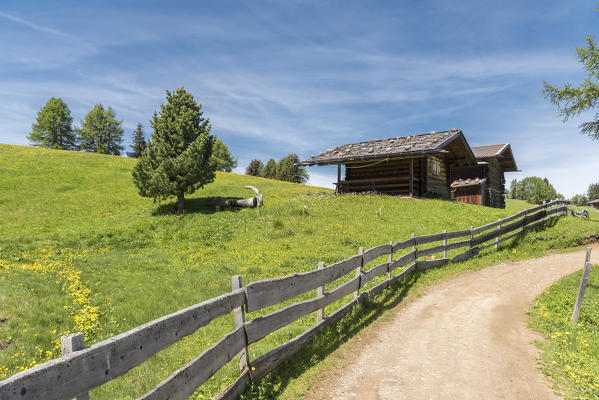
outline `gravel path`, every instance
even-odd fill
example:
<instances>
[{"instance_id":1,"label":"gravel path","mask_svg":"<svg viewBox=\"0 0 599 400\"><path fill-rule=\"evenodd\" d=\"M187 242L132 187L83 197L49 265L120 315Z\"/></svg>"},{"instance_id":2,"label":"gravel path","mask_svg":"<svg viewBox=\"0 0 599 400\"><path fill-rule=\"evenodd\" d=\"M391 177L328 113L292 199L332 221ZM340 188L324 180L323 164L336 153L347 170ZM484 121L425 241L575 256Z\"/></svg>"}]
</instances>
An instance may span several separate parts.
<instances>
[{"instance_id":1,"label":"gravel path","mask_svg":"<svg viewBox=\"0 0 599 400\"><path fill-rule=\"evenodd\" d=\"M526 311L536 296L557 279L583 267L585 252L581 250L572 253L549 255L541 258L497 265L475 272L462 275L431 288L422 296L407 304L400 304L384 322L374 324L357 342L350 344L335 372L308 394L306 398L354 399L558 399L546 378L537 369L537 350L532 342L540 337L527 328ZM599 263L599 247L594 245L592 262Z\"/></svg>"}]
</instances>

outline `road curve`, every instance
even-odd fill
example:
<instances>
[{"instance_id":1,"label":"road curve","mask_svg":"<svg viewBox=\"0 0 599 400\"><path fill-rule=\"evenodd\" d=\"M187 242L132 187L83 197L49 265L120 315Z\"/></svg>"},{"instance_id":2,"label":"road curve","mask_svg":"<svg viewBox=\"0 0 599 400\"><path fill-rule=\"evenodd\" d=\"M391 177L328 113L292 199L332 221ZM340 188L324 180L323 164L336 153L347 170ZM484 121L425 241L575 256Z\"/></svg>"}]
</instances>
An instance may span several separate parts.
<instances>
[{"instance_id":1,"label":"road curve","mask_svg":"<svg viewBox=\"0 0 599 400\"><path fill-rule=\"evenodd\" d=\"M430 288L424 295L391 311L392 316L370 327L358 343L351 343L336 371L306 394L306 398L355 399L559 399L544 376L537 369L537 351L532 341L541 338L527 327L526 311L536 296L557 279L583 267L585 252L580 250L565 254L553 254L540 258L496 265L482 270L462 275ZM599 263L599 247L594 245L592 262Z\"/></svg>"}]
</instances>

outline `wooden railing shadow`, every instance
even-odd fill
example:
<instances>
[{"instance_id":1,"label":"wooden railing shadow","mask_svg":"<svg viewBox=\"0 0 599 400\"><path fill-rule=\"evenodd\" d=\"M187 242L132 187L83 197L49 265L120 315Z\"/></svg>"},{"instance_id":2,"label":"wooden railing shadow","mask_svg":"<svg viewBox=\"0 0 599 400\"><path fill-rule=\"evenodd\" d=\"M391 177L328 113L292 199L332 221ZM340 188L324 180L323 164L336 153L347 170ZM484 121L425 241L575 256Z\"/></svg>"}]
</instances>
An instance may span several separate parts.
<instances>
[{"instance_id":1,"label":"wooden railing shadow","mask_svg":"<svg viewBox=\"0 0 599 400\"><path fill-rule=\"evenodd\" d=\"M372 296L364 297L355 308L335 325L329 327L305 346L301 351L285 362L262 380L250 385L241 399L250 399L258 397L258 393L265 398L276 398L284 392L290 382L302 375L305 371L319 363L362 330L372 324L385 312L398 306L407 296L411 288L426 271L419 270L408 276L402 282L396 282L375 298Z\"/></svg>"}]
</instances>

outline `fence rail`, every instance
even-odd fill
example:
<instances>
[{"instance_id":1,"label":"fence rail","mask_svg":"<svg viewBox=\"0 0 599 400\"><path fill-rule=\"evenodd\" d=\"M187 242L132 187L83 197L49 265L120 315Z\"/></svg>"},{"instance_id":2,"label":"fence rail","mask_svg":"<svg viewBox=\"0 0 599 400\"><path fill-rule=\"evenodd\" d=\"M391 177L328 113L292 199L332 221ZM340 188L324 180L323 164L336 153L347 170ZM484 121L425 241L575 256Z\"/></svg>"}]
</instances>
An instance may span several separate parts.
<instances>
[{"instance_id":1,"label":"fence rail","mask_svg":"<svg viewBox=\"0 0 599 400\"><path fill-rule=\"evenodd\" d=\"M277 278L259 280L242 287L240 277L232 277L233 288L231 292L168 315L101 342L16 374L0 383L0 399L69 399L84 395L90 390L126 373L160 351L208 324L214 319L234 312L236 328L142 397L140 399L185 399L236 356L240 354L240 377L214 399L233 399L238 397L251 381L260 379L293 355L326 327L336 323L362 298L378 293L417 270L437 268L450 262L459 262L478 254L482 250L514 238L526 231L543 225L550 217L568 214L565 202L556 200L476 228L414 237L403 241L376 246L365 251L361 247L357 255L327 266L320 262L318 269ZM299 335L250 363L247 351L248 346L306 315L314 312L318 314L317 323ZM278 304L316 289L316 297L296 302L262 316L245 321L245 314ZM353 293L354 297L349 302L325 317L326 306ZM327 292L325 286L355 271L355 276ZM387 275L385 280L360 293L368 282L380 275ZM364 268L368 263L386 255L388 260L368 269ZM447 258L447 252L462 247L469 248L452 258ZM442 243L421 250L417 246L438 242ZM392 258L396 252L410 248L408 253ZM399 267L407 267L397 275L391 275ZM447 243L451 239L457 239L468 236L468 239ZM441 252L444 257L425 259Z\"/></svg>"}]
</instances>

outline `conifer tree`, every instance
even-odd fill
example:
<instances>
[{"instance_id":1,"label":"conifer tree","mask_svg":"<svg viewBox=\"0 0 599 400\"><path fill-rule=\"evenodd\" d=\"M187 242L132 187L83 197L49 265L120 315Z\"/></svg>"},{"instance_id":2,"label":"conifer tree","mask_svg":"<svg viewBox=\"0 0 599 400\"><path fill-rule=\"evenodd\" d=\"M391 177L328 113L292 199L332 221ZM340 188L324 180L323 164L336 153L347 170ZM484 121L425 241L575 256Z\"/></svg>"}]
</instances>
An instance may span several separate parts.
<instances>
[{"instance_id":1,"label":"conifer tree","mask_svg":"<svg viewBox=\"0 0 599 400\"><path fill-rule=\"evenodd\" d=\"M290 182L301 183L305 183L309 180L309 176L297 155L292 153L285 157L280 160L277 166L277 179Z\"/></svg>"},{"instance_id":2,"label":"conifer tree","mask_svg":"<svg viewBox=\"0 0 599 400\"><path fill-rule=\"evenodd\" d=\"M111 107L105 108L100 104L96 104L92 110L90 110L81 123L81 127L76 131L79 137L80 149L87 152L95 152L105 154L120 155L123 149L122 143L124 130L121 127L122 121L116 120L116 115Z\"/></svg>"},{"instance_id":3,"label":"conifer tree","mask_svg":"<svg viewBox=\"0 0 599 400\"><path fill-rule=\"evenodd\" d=\"M214 180L216 167L212 154L214 141L214 136L210 135L211 127L208 119L203 117L202 106L195 101L193 95L182 87L172 92L166 91L167 103L160 106L160 113L155 112L151 121L151 125L153 129L151 140L133 170L133 178L141 196L154 198L154 200L161 200L173 196L177 197L177 213L181 214L184 210L184 196L193 192Z\"/></svg>"},{"instance_id":4,"label":"conifer tree","mask_svg":"<svg viewBox=\"0 0 599 400\"><path fill-rule=\"evenodd\" d=\"M68 150L78 149L76 136L72 127L72 119L70 111L63 99L51 97L40 110L35 121L32 125L32 130L28 137L28 139L32 145L41 147Z\"/></svg>"},{"instance_id":5,"label":"conifer tree","mask_svg":"<svg viewBox=\"0 0 599 400\"><path fill-rule=\"evenodd\" d=\"M227 146L220 139L215 139L213 150L213 157L216 164L216 170L219 171L230 172L237 167L238 163L236 158L232 156Z\"/></svg>"},{"instance_id":6,"label":"conifer tree","mask_svg":"<svg viewBox=\"0 0 599 400\"><path fill-rule=\"evenodd\" d=\"M140 158L142 154L146 147L146 141L141 123L138 123L133 135L133 144L129 147L133 148L131 152L127 152L127 155L132 158Z\"/></svg>"},{"instance_id":7,"label":"conifer tree","mask_svg":"<svg viewBox=\"0 0 599 400\"><path fill-rule=\"evenodd\" d=\"M255 176L262 176L264 166L262 162L263 161L261 161L257 159L252 159L246 169L245 173L246 175Z\"/></svg>"},{"instance_id":8,"label":"conifer tree","mask_svg":"<svg viewBox=\"0 0 599 400\"><path fill-rule=\"evenodd\" d=\"M276 179L277 171L277 166L276 161L272 158L270 159L269 159L265 166L263 170L263 177L272 179Z\"/></svg>"}]
</instances>

